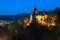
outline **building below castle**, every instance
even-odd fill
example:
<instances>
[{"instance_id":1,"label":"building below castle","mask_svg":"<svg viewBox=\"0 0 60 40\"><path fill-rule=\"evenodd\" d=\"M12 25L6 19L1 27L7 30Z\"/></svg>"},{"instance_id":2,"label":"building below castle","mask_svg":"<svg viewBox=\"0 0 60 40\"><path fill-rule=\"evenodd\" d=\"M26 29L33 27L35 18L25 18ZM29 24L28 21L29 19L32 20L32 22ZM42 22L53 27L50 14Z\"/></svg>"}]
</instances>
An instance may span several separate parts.
<instances>
[{"instance_id":1,"label":"building below castle","mask_svg":"<svg viewBox=\"0 0 60 40\"><path fill-rule=\"evenodd\" d=\"M0 20L0 26L4 26L3 27L7 24L13 23L13 21L8 21Z\"/></svg>"}]
</instances>

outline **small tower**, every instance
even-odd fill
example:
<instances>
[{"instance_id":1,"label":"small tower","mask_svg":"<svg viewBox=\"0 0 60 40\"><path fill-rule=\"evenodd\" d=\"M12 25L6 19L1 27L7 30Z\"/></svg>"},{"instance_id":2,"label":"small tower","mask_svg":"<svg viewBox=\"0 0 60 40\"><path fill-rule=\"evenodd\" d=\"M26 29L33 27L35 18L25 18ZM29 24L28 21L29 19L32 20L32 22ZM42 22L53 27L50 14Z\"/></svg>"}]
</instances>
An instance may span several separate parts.
<instances>
[{"instance_id":1,"label":"small tower","mask_svg":"<svg viewBox=\"0 0 60 40\"><path fill-rule=\"evenodd\" d=\"M38 12L36 6L34 6L32 16L32 21L35 22L36 22L36 14L38 14Z\"/></svg>"},{"instance_id":2,"label":"small tower","mask_svg":"<svg viewBox=\"0 0 60 40\"><path fill-rule=\"evenodd\" d=\"M33 11L34 16L35 15L39 13L38 12L36 6L34 6Z\"/></svg>"}]
</instances>

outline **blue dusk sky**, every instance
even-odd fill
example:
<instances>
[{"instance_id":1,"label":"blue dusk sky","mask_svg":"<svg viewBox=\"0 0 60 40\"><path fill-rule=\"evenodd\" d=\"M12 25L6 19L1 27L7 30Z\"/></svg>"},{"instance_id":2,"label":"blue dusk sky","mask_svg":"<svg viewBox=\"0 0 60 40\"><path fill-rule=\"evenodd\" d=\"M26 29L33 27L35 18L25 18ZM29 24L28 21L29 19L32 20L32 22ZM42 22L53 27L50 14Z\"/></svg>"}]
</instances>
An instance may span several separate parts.
<instances>
[{"instance_id":1,"label":"blue dusk sky","mask_svg":"<svg viewBox=\"0 0 60 40\"><path fill-rule=\"evenodd\" d=\"M52 10L56 8L57 7L59 7L60 9L60 0L0 0L0 15L16 15L17 14L26 12L27 13L31 13L33 9L34 5L36 5L39 11L46 10Z\"/></svg>"}]
</instances>

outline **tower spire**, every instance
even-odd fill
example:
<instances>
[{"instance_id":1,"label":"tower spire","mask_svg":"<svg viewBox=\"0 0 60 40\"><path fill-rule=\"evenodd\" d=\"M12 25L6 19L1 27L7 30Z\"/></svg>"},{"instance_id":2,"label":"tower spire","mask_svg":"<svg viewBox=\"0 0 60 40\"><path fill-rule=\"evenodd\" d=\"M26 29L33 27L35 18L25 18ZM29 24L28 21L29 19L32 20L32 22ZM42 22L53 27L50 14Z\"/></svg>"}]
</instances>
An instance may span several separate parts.
<instances>
[{"instance_id":1,"label":"tower spire","mask_svg":"<svg viewBox=\"0 0 60 40\"><path fill-rule=\"evenodd\" d=\"M35 22L36 22L36 14L38 14L38 12L35 4L34 6L32 16L32 21Z\"/></svg>"},{"instance_id":2,"label":"tower spire","mask_svg":"<svg viewBox=\"0 0 60 40\"><path fill-rule=\"evenodd\" d=\"M33 9L33 13L35 13L36 15L37 11L36 4Z\"/></svg>"}]
</instances>

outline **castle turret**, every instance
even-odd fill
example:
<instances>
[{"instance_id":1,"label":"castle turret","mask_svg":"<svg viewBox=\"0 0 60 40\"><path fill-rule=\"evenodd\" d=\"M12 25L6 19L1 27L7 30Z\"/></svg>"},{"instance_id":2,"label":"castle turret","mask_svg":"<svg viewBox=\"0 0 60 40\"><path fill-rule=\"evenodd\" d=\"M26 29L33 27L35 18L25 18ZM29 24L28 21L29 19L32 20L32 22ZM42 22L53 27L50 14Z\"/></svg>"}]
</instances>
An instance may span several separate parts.
<instances>
[{"instance_id":1,"label":"castle turret","mask_svg":"<svg viewBox=\"0 0 60 40\"><path fill-rule=\"evenodd\" d=\"M32 16L32 21L35 22L36 22L36 14L38 14L38 12L36 6L34 6Z\"/></svg>"},{"instance_id":2,"label":"castle turret","mask_svg":"<svg viewBox=\"0 0 60 40\"><path fill-rule=\"evenodd\" d=\"M35 15L39 13L38 12L36 6L34 6L33 11L34 16Z\"/></svg>"}]
</instances>

